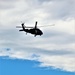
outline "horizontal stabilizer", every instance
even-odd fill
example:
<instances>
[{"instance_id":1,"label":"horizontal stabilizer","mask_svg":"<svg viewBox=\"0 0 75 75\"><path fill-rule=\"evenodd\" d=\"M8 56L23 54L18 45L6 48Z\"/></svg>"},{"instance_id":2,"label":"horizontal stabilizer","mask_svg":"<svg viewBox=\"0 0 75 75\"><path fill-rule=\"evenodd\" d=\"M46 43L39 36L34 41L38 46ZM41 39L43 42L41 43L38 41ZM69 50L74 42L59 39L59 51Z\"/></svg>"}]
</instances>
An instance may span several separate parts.
<instances>
[{"instance_id":1,"label":"horizontal stabilizer","mask_svg":"<svg viewBox=\"0 0 75 75\"><path fill-rule=\"evenodd\" d=\"M18 30L20 31L24 31L23 28L22 30Z\"/></svg>"}]
</instances>

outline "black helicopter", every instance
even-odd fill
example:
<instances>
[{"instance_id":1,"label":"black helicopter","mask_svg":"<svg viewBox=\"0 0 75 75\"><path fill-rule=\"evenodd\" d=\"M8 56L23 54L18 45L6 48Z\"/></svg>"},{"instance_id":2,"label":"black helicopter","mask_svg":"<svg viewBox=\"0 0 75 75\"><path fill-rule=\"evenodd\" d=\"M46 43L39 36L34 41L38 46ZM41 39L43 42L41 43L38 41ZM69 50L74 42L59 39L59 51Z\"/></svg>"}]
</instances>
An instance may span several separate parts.
<instances>
[{"instance_id":1,"label":"black helicopter","mask_svg":"<svg viewBox=\"0 0 75 75\"><path fill-rule=\"evenodd\" d=\"M20 26L16 26L16 28L22 28L22 29L18 31L25 31L27 35L27 33L29 33L33 34L36 38L37 35L41 35L39 36L43 35L42 29L41 31L37 26L37 22L36 20L35 25L34 27L26 27L23 22L22 25L21 23L22 27ZM54 26L54 24L52 25L45 25L48 26ZM43 27L45 26L41 26L39 27Z\"/></svg>"},{"instance_id":2,"label":"black helicopter","mask_svg":"<svg viewBox=\"0 0 75 75\"><path fill-rule=\"evenodd\" d=\"M43 32L38 28L37 27L37 20L35 23L35 27L26 27L23 22L22 25L21 23L22 27L18 26L15 27L19 28L23 28L20 30L18 31L25 31L27 35L27 33L29 33L33 34L36 38L37 35L41 35L39 36L43 35ZM28 28L28 29L27 30L27 28Z\"/></svg>"}]
</instances>

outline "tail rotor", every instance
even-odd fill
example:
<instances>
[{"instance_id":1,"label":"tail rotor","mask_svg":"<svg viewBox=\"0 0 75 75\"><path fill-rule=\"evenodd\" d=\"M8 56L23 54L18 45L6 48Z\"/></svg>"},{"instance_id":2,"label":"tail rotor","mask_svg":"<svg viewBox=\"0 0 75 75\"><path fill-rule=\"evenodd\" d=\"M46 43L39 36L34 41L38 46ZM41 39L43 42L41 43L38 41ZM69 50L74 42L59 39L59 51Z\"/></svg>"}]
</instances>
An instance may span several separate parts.
<instances>
[{"instance_id":1,"label":"tail rotor","mask_svg":"<svg viewBox=\"0 0 75 75\"><path fill-rule=\"evenodd\" d=\"M23 28L23 25L25 28L24 24L26 23L21 21L21 26L16 26L16 28Z\"/></svg>"},{"instance_id":2,"label":"tail rotor","mask_svg":"<svg viewBox=\"0 0 75 75\"><path fill-rule=\"evenodd\" d=\"M25 24L26 23L21 21L21 26L16 26L16 28L22 28L22 29L18 31L24 31L25 29L24 23Z\"/></svg>"}]
</instances>

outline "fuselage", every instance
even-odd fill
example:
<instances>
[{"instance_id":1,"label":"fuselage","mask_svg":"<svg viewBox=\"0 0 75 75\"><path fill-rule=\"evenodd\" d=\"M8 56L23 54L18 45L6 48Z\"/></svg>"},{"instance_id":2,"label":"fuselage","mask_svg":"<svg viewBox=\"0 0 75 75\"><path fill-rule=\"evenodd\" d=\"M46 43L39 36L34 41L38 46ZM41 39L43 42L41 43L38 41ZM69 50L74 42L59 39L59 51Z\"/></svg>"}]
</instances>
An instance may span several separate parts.
<instances>
[{"instance_id":1,"label":"fuselage","mask_svg":"<svg viewBox=\"0 0 75 75\"><path fill-rule=\"evenodd\" d=\"M36 29L32 28L34 29L24 29L25 32L30 33L36 35L40 35L40 36L44 33L39 29L38 28Z\"/></svg>"}]
</instances>

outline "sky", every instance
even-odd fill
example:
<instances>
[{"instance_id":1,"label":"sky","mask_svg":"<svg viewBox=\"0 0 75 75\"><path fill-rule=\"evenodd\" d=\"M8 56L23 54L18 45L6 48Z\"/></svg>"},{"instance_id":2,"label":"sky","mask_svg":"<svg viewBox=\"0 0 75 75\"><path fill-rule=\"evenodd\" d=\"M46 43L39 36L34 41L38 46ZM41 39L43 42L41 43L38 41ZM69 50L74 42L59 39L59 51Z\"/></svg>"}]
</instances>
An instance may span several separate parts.
<instances>
[{"instance_id":1,"label":"sky","mask_svg":"<svg viewBox=\"0 0 75 75\"><path fill-rule=\"evenodd\" d=\"M75 21L75 0L0 0L0 75L39 75L75 75ZM26 26L35 26L35 23L37 20L38 22L37 26L45 26L45 27L41 27L39 28L43 31L43 35L34 37L34 35L29 34L25 35L27 34L24 32L19 32L19 29L16 28L16 26L21 26L21 23L24 22ZM48 25L53 25L51 24L55 24L55 26L50 26L46 27Z\"/></svg>"}]
</instances>

